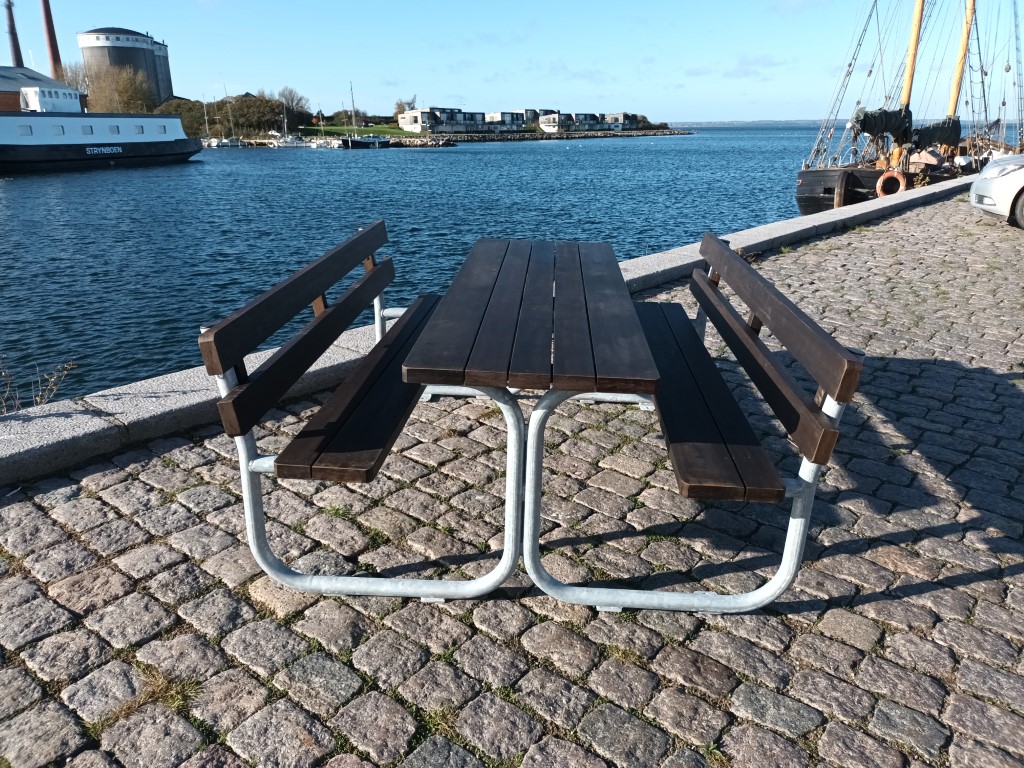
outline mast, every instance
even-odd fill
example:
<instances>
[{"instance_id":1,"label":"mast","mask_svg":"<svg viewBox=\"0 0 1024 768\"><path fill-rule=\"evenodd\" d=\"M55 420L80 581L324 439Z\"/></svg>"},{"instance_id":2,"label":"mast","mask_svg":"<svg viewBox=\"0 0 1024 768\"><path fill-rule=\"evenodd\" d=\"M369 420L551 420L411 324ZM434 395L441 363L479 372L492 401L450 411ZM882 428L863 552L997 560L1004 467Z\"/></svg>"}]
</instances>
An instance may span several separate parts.
<instances>
[{"instance_id":1,"label":"mast","mask_svg":"<svg viewBox=\"0 0 1024 768\"><path fill-rule=\"evenodd\" d=\"M352 81L350 81L350 100L352 115L353 138L355 138L357 134L356 127L356 121L354 101L354 94L352 86Z\"/></svg>"},{"instance_id":2,"label":"mast","mask_svg":"<svg viewBox=\"0 0 1024 768\"><path fill-rule=\"evenodd\" d=\"M947 112L948 118L957 115L963 76L966 66L970 35L974 19L975 5L975 0L967 0L959 52L953 78ZM1013 7L1016 13L1016 2Z\"/></svg>"},{"instance_id":3,"label":"mast","mask_svg":"<svg viewBox=\"0 0 1024 768\"><path fill-rule=\"evenodd\" d=\"M13 12L13 4L12 0L5 0L5 6L6 10L12 60L13 67L24 67L24 65L15 23Z\"/></svg>"},{"instance_id":4,"label":"mast","mask_svg":"<svg viewBox=\"0 0 1024 768\"><path fill-rule=\"evenodd\" d=\"M42 8L47 38L47 45L49 53L51 69L51 75L53 79L63 81L64 75L55 32L49 0L42 0Z\"/></svg>"},{"instance_id":5,"label":"mast","mask_svg":"<svg viewBox=\"0 0 1024 768\"><path fill-rule=\"evenodd\" d=\"M1017 91L1017 130L1018 134L1017 147L1019 153L1024 147L1024 82L1022 82L1022 58L1020 34L1019 30L1017 0L1014 0L1013 5L1016 57L1016 70L1014 78Z\"/></svg>"},{"instance_id":6,"label":"mast","mask_svg":"<svg viewBox=\"0 0 1024 768\"><path fill-rule=\"evenodd\" d=\"M900 101L900 105L903 110L909 108L921 30L924 10L924 0L916 0L905 69L903 88Z\"/></svg>"},{"instance_id":7,"label":"mast","mask_svg":"<svg viewBox=\"0 0 1024 768\"><path fill-rule=\"evenodd\" d=\"M988 99L988 93L986 84L985 83L986 73L985 65L981 55L982 49L980 41L980 32L975 24L974 31L975 45L978 52L980 88L980 94L982 105L982 118L985 125L989 124Z\"/></svg>"}]
</instances>

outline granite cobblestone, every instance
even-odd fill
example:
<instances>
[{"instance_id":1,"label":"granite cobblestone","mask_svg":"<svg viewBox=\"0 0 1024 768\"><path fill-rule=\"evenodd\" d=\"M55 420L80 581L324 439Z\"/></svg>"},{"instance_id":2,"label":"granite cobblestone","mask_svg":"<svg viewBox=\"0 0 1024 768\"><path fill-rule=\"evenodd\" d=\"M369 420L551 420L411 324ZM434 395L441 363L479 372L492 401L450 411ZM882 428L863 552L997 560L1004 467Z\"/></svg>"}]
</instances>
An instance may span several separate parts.
<instances>
[{"instance_id":1,"label":"granite cobblestone","mask_svg":"<svg viewBox=\"0 0 1024 768\"><path fill-rule=\"evenodd\" d=\"M950 768L1020 765L1024 758L1024 482L1024 328L1017 285L1024 248L1017 231L982 217L959 199L939 202L756 258L754 266L848 345L865 350L865 374L815 506L803 570L793 588L763 611L732 616L641 611L604 613L542 597L520 573L487 598L433 605L393 598L321 598L287 589L263 575L247 550L233 445L215 425L154 441L0 493L0 765L236 767L252 763L361 768L396 765L475 767L510 760L529 768L554 765L702 768L719 765ZM785 532L783 512L762 506L701 503L678 496L654 415L621 405L569 402L549 422L542 547L545 565L564 578L673 589L742 589L769 578ZM444 399L419 405L376 481L365 485L263 479L272 545L283 560L315 574L380 570L464 579L490 567L502 542L505 424L486 401ZM324 400L320 396L273 411L256 432L263 449L278 448ZM787 442L755 398L739 398L772 455L792 469ZM693 303L682 280L640 292L635 298ZM745 387L729 361L727 380Z\"/></svg>"}]
</instances>

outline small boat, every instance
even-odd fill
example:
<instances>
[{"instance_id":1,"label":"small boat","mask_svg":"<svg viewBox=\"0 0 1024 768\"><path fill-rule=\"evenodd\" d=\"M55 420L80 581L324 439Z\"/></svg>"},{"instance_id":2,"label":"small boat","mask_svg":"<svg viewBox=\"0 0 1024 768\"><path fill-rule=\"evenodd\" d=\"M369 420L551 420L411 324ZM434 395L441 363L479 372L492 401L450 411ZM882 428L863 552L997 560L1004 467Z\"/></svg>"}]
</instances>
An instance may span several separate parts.
<instances>
[{"instance_id":1,"label":"small boat","mask_svg":"<svg viewBox=\"0 0 1024 768\"><path fill-rule=\"evenodd\" d=\"M322 109L318 109L318 113L313 120L320 125L320 135L308 141L307 146L313 149L336 148L336 144L326 137L324 129L324 124L325 120Z\"/></svg>"},{"instance_id":2,"label":"small boat","mask_svg":"<svg viewBox=\"0 0 1024 768\"><path fill-rule=\"evenodd\" d=\"M274 137L269 143L270 147L283 148L305 148L306 144L300 137L288 134L287 121L286 106L282 104L283 108L283 133L279 133L275 131L269 131L270 135Z\"/></svg>"},{"instance_id":3,"label":"small boat","mask_svg":"<svg viewBox=\"0 0 1024 768\"><path fill-rule=\"evenodd\" d=\"M354 95L351 82L350 83L351 114L352 116L352 134L336 140L337 146L344 149L376 149L389 148L391 139L386 136L371 134L358 135L356 125L356 111L354 103Z\"/></svg>"},{"instance_id":4,"label":"small boat","mask_svg":"<svg viewBox=\"0 0 1024 768\"><path fill-rule=\"evenodd\" d=\"M1017 75L1012 86L1017 92L1018 112L1024 104L1024 83L1020 78L1021 51L1015 2L1011 14L998 14L995 1L986 4L986 20L1001 22L994 34L979 33L974 0L965 1L962 17L950 4L930 3L915 1L904 65L895 70L891 83L874 73L884 73L883 64L894 59L883 48L883 41L892 37L884 27L892 15L880 13L878 0L871 2L864 26L855 31L852 53L813 148L796 179L796 203L801 214L814 213L893 194L977 171L991 154L1024 150L1024 127L1018 113L1016 145L1006 142L1005 94L996 120L990 119L989 110L997 105L996 70L1012 79L1009 56L1015 47ZM928 72L930 76L952 58L952 78L948 104L918 108L918 112L946 108L945 117L922 125L916 125L910 107L916 69ZM870 33L879 36L878 46L869 65L863 68L864 88L848 121L838 121L848 86L857 69L857 60ZM979 42L990 43L997 38L1005 66L984 57ZM966 136L962 136L960 106L971 113ZM861 103L867 97L880 99L880 108L868 111ZM947 44L956 28L960 36L958 51ZM920 58L927 44L935 57L925 65ZM962 88L966 70L971 73L971 83ZM1005 134L996 135L1001 126Z\"/></svg>"},{"instance_id":5,"label":"small boat","mask_svg":"<svg viewBox=\"0 0 1024 768\"><path fill-rule=\"evenodd\" d=\"M374 149L389 148L391 139L390 137L372 134L366 134L361 136L351 136L343 137L338 140L341 147L347 149Z\"/></svg>"},{"instance_id":6,"label":"small boat","mask_svg":"<svg viewBox=\"0 0 1024 768\"><path fill-rule=\"evenodd\" d=\"M305 148L307 143L299 137L291 135L281 136L270 141L270 146L278 148Z\"/></svg>"},{"instance_id":7,"label":"small boat","mask_svg":"<svg viewBox=\"0 0 1024 768\"><path fill-rule=\"evenodd\" d=\"M179 115L98 113L81 111L81 93L58 81L48 79L29 69L14 67L0 67L7 80L20 78L28 82L44 83L45 87L34 85L21 87L22 112L0 112L0 176L48 172L157 165L184 162L202 150L201 139L186 137Z\"/></svg>"}]
</instances>

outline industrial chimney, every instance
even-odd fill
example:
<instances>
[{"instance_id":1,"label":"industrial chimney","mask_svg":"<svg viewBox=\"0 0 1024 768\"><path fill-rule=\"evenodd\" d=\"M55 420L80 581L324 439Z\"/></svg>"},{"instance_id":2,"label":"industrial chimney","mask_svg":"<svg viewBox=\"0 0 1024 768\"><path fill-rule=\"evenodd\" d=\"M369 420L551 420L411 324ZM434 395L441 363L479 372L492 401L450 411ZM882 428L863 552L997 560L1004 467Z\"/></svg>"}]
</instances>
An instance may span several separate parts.
<instances>
[{"instance_id":1,"label":"industrial chimney","mask_svg":"<svg viewBox=\"0 0 1024 768\"><path fill-rule=\"evenodd\" d=\"M64 81L64 75L55 32L49 0L42 0L42 7L47 38L47 42L50 59L51 71L51 76L56 80Z\"/></svg>"},{"instance_id":2,"label":"industrial chimney","mask_svg":"<svg viewBox=\"0 0 1024 768\"><path fill-rule=\"evenodd\" d=\"M23 61L13 13L13 4L12 0L6 0L5 5L6 9L12 61L13 67L24 67Z\"/></svg>"}]
</instances>

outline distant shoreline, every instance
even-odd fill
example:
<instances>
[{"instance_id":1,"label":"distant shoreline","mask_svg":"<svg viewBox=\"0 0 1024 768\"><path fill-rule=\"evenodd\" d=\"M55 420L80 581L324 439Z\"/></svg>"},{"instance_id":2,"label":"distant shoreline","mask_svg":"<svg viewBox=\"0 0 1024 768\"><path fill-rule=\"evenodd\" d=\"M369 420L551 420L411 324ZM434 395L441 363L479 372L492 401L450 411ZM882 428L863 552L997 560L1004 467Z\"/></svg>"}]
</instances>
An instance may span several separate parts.
<instances>
[{"instance_id":1,"label":"distant shoreline","mask_svg":"<svg viewBox=\"0 0 1024 768\"><path fill-rule=\"evenodd\" d=\"M391 137L391 145L396 146L426 146L441 140L446 140L457 143L512 142L550 140L562 140L610 138L637 138L659 136L691 135L697 132L690 129L670 129L668 130L633 131L599 131L546 133L542 132L532 133L440 133L423 135L395 136Z\"/></svg>"}]
</instances>

